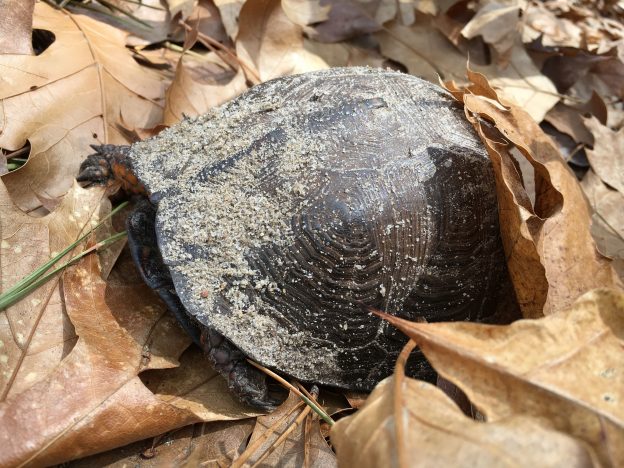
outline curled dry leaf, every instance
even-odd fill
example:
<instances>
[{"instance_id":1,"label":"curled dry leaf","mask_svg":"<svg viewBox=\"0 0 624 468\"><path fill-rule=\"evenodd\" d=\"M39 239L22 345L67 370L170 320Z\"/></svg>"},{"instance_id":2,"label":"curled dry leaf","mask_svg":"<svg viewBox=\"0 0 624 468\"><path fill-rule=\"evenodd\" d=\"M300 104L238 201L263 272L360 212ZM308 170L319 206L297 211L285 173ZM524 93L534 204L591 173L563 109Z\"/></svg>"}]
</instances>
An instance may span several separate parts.
<instances>
[{"instance_id":1,"label":"curled dry leaf","mask_svg":"<svg viewBox=\"0 0 624 468\"><path fill-rule=\"evenodd\" d=\"M585 292L598 287L622 285L608 260L596 250L590 231L590 212L582 189L550 138L546 136L529 114L522 109L498 98L485 76L468 70L468 75L473 83L465 93L449 82L447 88L458 98L463 99L467 115L484 142L494 164L499 198L502 237L508 260L508 265L519 301L525 317L538 317L566 307ZM481 123L477 116L493 123L498 131L520 151L532 165L535 171L536 199L532 207L513 162L508 155L506 144L499 141L488 126Z\"/></svg>"},{"instance_id":2,"label":"curled dry leaf","mask_svg":"<svg viewBox=\"0 0 624 468\"><path fill-rule=\"evenodd\" d=\"M168 369L178 365L178 356L189 345L189 338L180 328L161 302L136 274L133 281L128 273L133 271L130 260L121 264L125 270L122 275L113 271L107 282L102 281L97 256L90 256L66 272L63 279L64 302L69 319L56 325L41 322L33 332L34 339L23 344L18 354L31 353L30 362L24 360L15 383L21 383L0 406L0 466L14 466L22 464L50 465L116 447L198 421L219 420L246 417L253 414L232 399L225 381L210 369L206 359L185 353L180 368L173 369L171 375L155 369ZM49 320L62 321L64 316L59 302ZM52 351L36 348L39 331L44 345L55 346ZM147 370L151 381L147 387L137 374Z\"/></svg>"},{"instance_id":3,"label":"curled dry leaf","mask_svg":"<svg viewBox=\"0 0 624 468\"><path fill-rule=\"evenodd\" d=\"M239 32L236 43L236 49L239 58L254 68L254 73L246 77L255 83L286 75L300 73L327 68L327 64L319 57L307 51L303 46L303 39L301 27L292 22L281 7L280 0L248 0L244 5L240 13Z\"/></svg>"},{"instance_id":4,"label":"curled dry leaf","mask_svg":"<svg viewBox=\"0 0 624 468\"><path fill-rule=\"evenodd\" d=\"M339 420L331 430L331 441L335 445L339 466L356 466L362 468L385 466L406 467L458 466L501 467L527 466L556 467L560 466L579 467L591 466L593 455L583 443L567 435L542 426L535 419L519 416L508 417L492 423L478 422L464 415L451 399L435 386L422 381L406 378L402 380L398 389L394 376L379 383L362 408L354 415ZM402 425L403 433L402 441L397 436L397 425ZM401 457L408 463L399 462Z\"/></svg>"},{"instance_id":5,"label":"curled dry leaf","mask_svg":"<svg viewBox=\"0 0 624 468\"><path fill-rule=\"evenodd\" d=\"M162 111L158 101L163 95L164 83L154 71L139 66L125 47L125 34L119 30L87 17L57 10L41 2L35 5L34 27L53 32L55 41L39 56L0 55L0 147L11 150L20 149L28 139L31 144L31 155L25 166L3 178L16 204L26 212L41 205L37 195L52 199L64 195L71 186L81 160L90 151L89 144L126 142L116 128L117 123L129 127L150 128L161 122Z\"/></svg>"},{"instance_id":6,"label":"curled dry leaf","mask_svg":"<svg viewBox=\"0 0 624 468\"><path fill-rule=\"evenodd\" d=\"M624 291L604 289L589 292L577 300L573 306L541 319L521 320L505 327L470 323L447 323L427 324L410 322L388 315L383 316L417 342L424 354L440 374L460 387L489 421L499 423L518 416L534 418L555 429L582 440L592 448L603 466L618 466L624 458L624 329Z\"/></svg>"},{"instance_id":7,"label":"curled dry leaf","mask_svg":"<svg viewBox=\"0 0 624 468\"><path fill-rule=\"evenodd\" d=\"M624 127L617 132L600 123L594 116L585 120L586 126L593 135L595 143L593 150L587 150L587 156L594 171L604 182L617 190L624 195Z\"/></svg>"}]
</instances>

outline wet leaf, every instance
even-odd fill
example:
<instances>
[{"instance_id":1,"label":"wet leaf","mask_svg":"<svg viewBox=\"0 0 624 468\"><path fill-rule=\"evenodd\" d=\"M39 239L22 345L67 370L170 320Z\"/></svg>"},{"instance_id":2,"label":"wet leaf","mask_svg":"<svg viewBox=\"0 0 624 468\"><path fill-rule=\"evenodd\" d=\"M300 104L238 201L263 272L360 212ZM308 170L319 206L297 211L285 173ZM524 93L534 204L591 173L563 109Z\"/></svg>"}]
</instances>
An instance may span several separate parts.
<instances>
[{"instance_id":1,"label":"wet leaf","mask_svg":"<svg viewBox=\"0 0 624 468\"><path fill-rule=\"evenodd\" d=\"M582 296L570 307L542 319L518 321L506 326L497 326L469 323L450 323L428 324L410 322L388 315L383 316L415 341L438 372L463 390L474 405L494 424L519 416L533 418L558 431L564 432L585 442L593 449L603 466L617 466L624 457L624 350L624 291L604 289L592 291Z\"/></svg>"},{"instance_id":2,"label":"wet leaf","mask_svg":"<svg viewBox=\"0 0 624 468\"><path fill-rule=\"evenodd\" d=\"M158 102L163 96L164 83L154 71L143 68L134 61L125 46L125 34L119 30L87 17L54 9L42 2L35 6L34 27L54 32L54 42L39 56L0 55L0 123L0 147L12 150L20 149L28 139L32 147L29 161L21 168L3 178L15 203L26 212L42 205L37 196L52 198L61 197L69 190L81 161L90 151L89 144L126 142L115 126L151 128L161 120L162 111Z\"/></svg>"}]
</instances>

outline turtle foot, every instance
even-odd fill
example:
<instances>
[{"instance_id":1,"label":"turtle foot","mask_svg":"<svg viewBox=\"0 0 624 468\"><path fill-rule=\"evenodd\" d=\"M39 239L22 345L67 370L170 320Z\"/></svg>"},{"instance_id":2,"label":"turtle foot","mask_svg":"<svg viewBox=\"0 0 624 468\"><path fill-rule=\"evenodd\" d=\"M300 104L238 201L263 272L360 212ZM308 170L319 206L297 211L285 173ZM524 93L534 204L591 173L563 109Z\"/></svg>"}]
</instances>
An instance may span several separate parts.
<instances>
[{"instance_id":1,"label":"turtle foot","mask_svg":"<svg viewBox=\"0 0 624 468\"><path fill-rule=\"evenodd\" d=\"M81 164L76 180L86 185L109 185L114 179L114 174L112 168L112 162L114 158L111 151L106 149L111 145L104 145L100 146L91 146L96 152L88 156Z\"/></svg>"},{"instance_id":2,"label":"turtle foot","mask_svg":"<svg viewBox=\"0 0 624 468\"><path fill-rule=\"evenodd\" d=\"M242 352L215 330L205 329L202 333L202 346L213 366L227 381L229 390L242 402L266 412L272 412L282 401L270 396L265 374L248 363L246 357Z\"/></svg>"},{"instance_id":3,"label":"turtle foot","mask_svg":"<svg viewBox=\"0 0 624 468\"><path fill-rule=\"evenodd\" d=\"M85 186L94 185L106 185L112 192L122 188L127 193L145 195L146 193L144 187L139 183L130 166L127 154L130 147L125 145L108 145L90 146L96 151L84 160L81 165L76 180Z\"/></svg>"}]
</instances>

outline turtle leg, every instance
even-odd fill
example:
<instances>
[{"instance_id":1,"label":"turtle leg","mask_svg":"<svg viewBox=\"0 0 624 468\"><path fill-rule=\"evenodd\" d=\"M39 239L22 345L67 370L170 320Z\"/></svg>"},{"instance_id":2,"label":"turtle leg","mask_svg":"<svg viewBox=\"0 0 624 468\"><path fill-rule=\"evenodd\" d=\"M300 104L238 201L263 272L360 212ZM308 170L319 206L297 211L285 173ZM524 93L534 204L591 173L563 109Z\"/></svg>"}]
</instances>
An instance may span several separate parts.
<instances>
[{"instance_id":1,"label":"turtle leg","mask_svg":"<svg viewBox=\"0 0 624 468\"><path fill-rule=\"evenodd\" d=\"M249 405L269 412L275 409L282 401L270 397L265 374L248 363L245 355L221 334L214 330L207 327L201 333L202 347L216 370L227 379L229 390L236 395L241 401Z\"/></svg>"},{"instance_id":2,"label":"turtle leg","mask_svg":"<svg viewBox=\"0 0 624 468\"><path fill-rule=\"evenodd\" d=\"M141 199L126 221L126 227L128 235L130 253L143 279L149 287L156 291L185 331L189 334L196 344L200 346L200 331L197 325L191 321L175 290L170 273L163 261L158 247L155 226L156 208L146 199Z\"/></svg>"},{"instance_id":3,"label":"turtle leg","mask_svg":"<svg viewBox=\"0 0 624 468\"><path fill-rule=\"evenodd\" d=\"M163 261L157 243L155 225L156 208L148 200L142 199L126 221L130 252L145 282L158 293L184 329L206 354L214 368L227 380L229 389L244 403L266 411L272 411L280 402L270 397L265 375L247 362L246 357L242 352L215 330L197 325L189 316L175 290L169 270Z\"/></svg>"}]
</instances>

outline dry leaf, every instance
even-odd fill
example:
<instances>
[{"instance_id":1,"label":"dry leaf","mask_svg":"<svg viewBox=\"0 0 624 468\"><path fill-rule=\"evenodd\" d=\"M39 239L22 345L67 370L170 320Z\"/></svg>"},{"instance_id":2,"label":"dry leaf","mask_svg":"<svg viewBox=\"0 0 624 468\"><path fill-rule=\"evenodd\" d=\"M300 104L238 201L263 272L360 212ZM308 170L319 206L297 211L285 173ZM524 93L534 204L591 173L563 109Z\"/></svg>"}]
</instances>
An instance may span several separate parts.
<instances>
[{"instance_id":1,"label":"dry leaf","mask_svg":"<svg viewBox=\"0 0 624 468\"><path fill-rule=\"evenodd\" d=\"M0 54L20 54L29 55L33 53L31 38L32 26L32 19L34 7L34 0L0 0L0 11L3 13L0 16Z\"/></svg>"},{"instance_id":2,"label":"dry leaf","mask_svg":"<svg viewBox=\"0 0 624 468\"><path fill-rule=\"evenodd\" d=\"M0 56L0 123L0 147L12 150L20 149L28 139L32 147L29 160L22 168L3 177L15 203L26 212L42 205L36 195L52 198L60 197L69 190L81 161L90 151L89 144L125 142L124 138L116 129L117 124L133 127L150 128L160 122L162 111L157 102L163 96L164 84L156 73L138 65L125 47L125 35L121 31L81 15L72 15L64 11L54 9L42 2L35 7L34 27L54 32L55 41L39 56L24 56L6 55Z\"/></svg>"},{"instance_id":3,"label":"dry leaf","mask_svg":"<svg viewBox=\"0 0 624 468\"><path fill-rule=\"evenodd\" d=\"M254 419L246 419L239 421L228 421L207 423L191 425L167 434L139 442L111 451L95 455L65 464L66 468L89 468L93 467L122 468L130 466L137 468L192 467L200 466L217 467L229 466L234 458L242 452L253 429Z\"/></svg>"},{"instance_id":4,"label":"dry leaf","mask_svg":"<svg viewBox=\"0 0 624 468\"><path fill-rule=\"evenodd\" d=\"M510 52L509 62L503 70L495 65L486 66L470 65L473 69L486 75L491 86L501 91L504 97L512 100L537 122L541 122L546 114L560 99L556 88L549 78L543 75L533 62L522 44L517 43Z\"/></svg>"},{"instance_id":5,"label":"dry leaf","mask_svg":"<svg viewBox=\"0 0 624 468\"><path fill-rule=\"evenodd\" d=\"M469 71L469 78L475 83L463 97L467 114L480 133L491 155L498 154L493 160L496 169L496 159L501 158L506 172L497 175L502 235L515 288L525 317L538 317L541 313L548 314L567 306L583 293L598 287L622 285L607 260L597 251L590 232L590 214L585 197L575 177L565 163L551 139L545 135L535 121L523 110L496 99L496 94L483 75ZM536 201L533 209L519 177L505 153L505 145L496 142L493 137L486 134L487 128L472 116L477 115L494 123L496 127L534 166L536 186ZM545 301L541 287L533 300L535 278L539 280L545 273L548 283L548 292ZM457 98L462 93L453 87L452 92Z\"/></svg>"},{"instance_id":6,"label":"dry leaf","mask_svg":"<svg viewBox=\"0 0 624 468\"><path fill-rule=\"evenodd\" d=\"M568 19L558 17L539 2L532 2L526 10L524 17L524 42L530 42L539 37L545 46L554 46L579 48L583 45L582 34L582 29Z\"/></svg>"},{"instance_id":7,"label":"dry leaf","mask_svg":"<svg viewBox=\"0 0 624 468\"><path fill-rule=\"evenodd\" d=\"M467 23L461 31L461 34L468 39L481 35L486 43L490 44L498 54L497 61L500 64L506 65L509 59L509 55L520 34L520 28L519 30L521 8L518 4L507 5L494 2L487 4L481 8L473 18Z\"/></svg>"},{"instance_id":8,"label":"dry leaf","mask_svg":"<svg viewBox=\"0 0 624 468\"><path fill-rule=\"evenodd\" d=\"M164 118L164 125L173 125L182 119L184 115L189 116L196 116L206 113L212 108L220 105L232 99L247 89L244 72L240 68L237 73L233 72L220 60L210 61L208 59L200 61L193 60L191 56L183 56L178 63L175 77L167 91Z\"/></svg>"},{"instance_id":9,"label":"dry leaf","mask_svg":"<svg viewBox=\"0 0 624 468\"><path fill-rule=\"evenodd\" d=\"M302 32L301 27L292 22L280 7L280 0L248 0L241 10L239 24L239 32L236 43L237 54L245 63L253 66L255 73L247 77L254 82L263 81L282 76L327 68L327 64L320 58L304 49Z\"/></svg>"},{"instance_id":10,"label":"dry leaf","mask_svg":"<svg viewBox=\"0 0 624 468\"><path fill-rule=\"evenodd\" d=\"M64 274L63 285L64 301L69 319L64 329L58 325L51 328L42 323L32 332L40 332L48 343L56 343L57 353L39 352L35 341L23 343L24 352L34 353L22 364L20 386L15 388L8 399L0 404L0 466L27 464L48 465L106 450L202 420L219 420L246 417L253 414L234 400L227 388L227 383L210 368L205 358L192 353L183 360L180 368L172 369L170 374L155 369L167 369L178 365L177 358L190 341L163 305L136 274L128 258L125 271L109 276L107 283L101 279L97 256L91 256ZM51 320L63 320L60 304L48 314ZM137 374L150 369L143 378L153 380L145 385ZM37 373L40 366L47 370L41 377ZM9 354L9 362L15 367L13 357Z\"/></svg>"},{"instance_id":11,"label":"dry leaf","mask_svg":"<svg viewBox=\"0 0 624 468\"><path fill-rule=\"evenodd\" d=\"M381 26L374 18L372 14L368 11L367 7L375 7L375 2L365 3L356 0L346 1L340 1L330 0L331 8L328 14L328 18L324 21L305 28L306 35L312 39L324 43L337 43L362 36L379 30Z\"/></svg>"},{"instance_id":12,"label":"dry leaf","mask_svg":"<svg viewBox=\"0 0 624 468\"><path fill-rule=\"evenodd\" d=\"M216 41L226 45L231 45L220 15L219 11L212 0L199 0L193 11L187 20L188 24L202 34Z\"/></svg>"},{"instance_id":13,"label":"dry leaf","mask_svg":"<svg viewBox=\"0 0 624 468\"><path fill-rule=\"evenodd\" d=\"M591 466L593 455L581 442L567 435L542 426L534 419L518 416L504 418L492 423L477 422L465 416L452 400L436 387L423 381L406 378L400 382L400 388L396 387L395 377L391 377L379 383L362 408L354 415L339 420L331 430L331 441L335 445L339 466L355 466L362 468L385 466L431 467L440 466L500 467L504 466L577 467ZM399 438L397 424L402 426L402 437ZM405 463L400 463L401 457Z\"/></svg>"},{"instance_id":14,"label":"dry leaf","mask_svg":"<svg viewBox=\"0 0 624 468\"><path fill-rule=\"evenodd\" d=\"M439 76L447 79L464 80L465 72L465 65L467 57L452 45L441 32L436 29L427 18L419 18L411 27L404 26L395 21L387 25L384 30L376 34L379 41L382 55L405 65L409 73L437 83Z\"/></svg>"},{"instance_id":15,"label":"dry leaf","mask_svg":"<svg viewBox=\"0 0 624 468\"><path fill-rule=\"evenodd\" d=\"M245 0L213 0L215 5L218 9L225 29L229 37L233 40L237 37L239 28L239 21L240 12Z\"/></svg>"},{"instance_id":16,"label":"dry leaf","mask_svg":"<svg viewBox=\"0 0 624 468\"><path fill-rule=\"evenodd\" d=\"M315 23L326 21L329 16L330 10L332 10L332 5L327 3L325 0L282 0L281 5L284 12L292 22L303 27Z\"/></svg>"},{"instance_id":17,"label":"dry leaf","mask_svg":"<svg viewBox=\"0 0 624 468\"><path fill-rule=\"evenodd\" d=\"M427 324L410 322L387 315L383 316L417 342L424 354L440 374L460 387L491 423L498 423L517 416L535 418L543 424L582 440L592 447L603 466L618 466L624 458L624 351L624 291L603 289L592 291L582 296L571 307L541 319L521 320L506 326L498 326L469 323L447 323Z\"/></svg>"},{"instance_id":18,"label":"dry leaf","mask_svg":"<svg viewBox=\"0 0 624 468\"><path fill-rule=\"evenodd\" d=\"M25 389L45 379L52 370L75 345L77 338L74 328L65 313L58 284L58 279L54 279L35 291L31 295L0 313L0 401L15 397ZM5 291L70 244L90 228L91 221L96 219L103 194L101 190L84 190L76 186L69 192L55 212L47 217L34 219L14 207L2 183L0 182L0 279L1 289Z\"/></svg>"},{"instance_id":19,"label":"dry leaf","mask_svg":"<svg viewBox=\"0 0 624 468\"><path fill-rule=\"evenodd\" d=\"M557 130L570 136L577 143L593 145L593 136L584 123L584 119L579 110L559 102L546 114L545 121L554 126Z\"/></svg>"},{"instance_id":20,"label":"dry leaf","mask_svg":"<svg viewBox=\"0 0 624 468\"><path fill-rule=\"evenodd\" d=\"M262 466L278 466L283 468L307 466L323 468L336 466L336 459L334 454L320 434L319 422L316 416L311 425L306 426L304 422L306 418L311 418L313 413L309 410L297 395L291 393L286 401L271 414L258 417L257 421L246 451L242 456L247 460L245 466L253 466L267 450L273 450L262 462ZM275 442L291 428L294 428L280 444L275 446ZM234 466L240 466L241 460L237 460ZM308 464L304 464L304 459L308 459ZM246 458L248 451L251 457Z\"/></svg>"},{"instance_id":21,"label":"dry leaf","mask_svg":"<svg viewBox=\"0 0 624 468\"><path fill-rule=\"evenodd\" d=\"M581 184L590 204L594 211L591 231L596 241L598 250L605 255L613 258L613 265L622 280L624 277L624 209L624 195L618 191L608 188L596 174L590 169L585 176Z\"/></svg>"},{"instance_id":22,"label":"dry leaf","mask_svg":"<svg viewBox=\"0 0 624 468\"><path fill-rule=\"evenodd\" d=\"M589 130L593 135L595 143L593 150L587 150L586 152L592 168L597 175L607 184L624 194L624 127L617 132L600 123L594 116L585 120L585 124Z\"/></svg>"}]
</instances>

